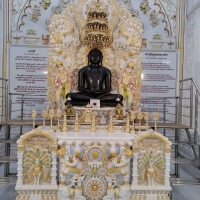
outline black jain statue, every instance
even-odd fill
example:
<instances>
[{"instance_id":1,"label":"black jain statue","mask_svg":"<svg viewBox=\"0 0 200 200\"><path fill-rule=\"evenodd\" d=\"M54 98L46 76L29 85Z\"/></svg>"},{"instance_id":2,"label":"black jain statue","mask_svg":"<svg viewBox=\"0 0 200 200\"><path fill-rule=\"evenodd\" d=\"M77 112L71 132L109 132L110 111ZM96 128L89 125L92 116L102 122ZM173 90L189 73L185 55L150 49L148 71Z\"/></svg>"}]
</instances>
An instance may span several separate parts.
<instances>
[{"instance_id":1,"label":"black jain statue","mask_svg":"<svg viewBox=\"0 0 200 200\"><path fill-rule=\"evenodd\" d=\"M68 93L66 97L66 98L70 97L71 99L71 104L74 106L83 106L87 105L91 98L92 99L100 99L100 102L101 106L115 106L118 102L116 99L119 98L119 103L123 101L123 96L119 94L111 94L111 77L112 79L111 71L107 68L103 67L102 64L103 57L102 53L99 49L95 48L89 52L88 59L88 66L86 66L79 70L78 79L78 93Z\"/></svg>"}]
</instances>

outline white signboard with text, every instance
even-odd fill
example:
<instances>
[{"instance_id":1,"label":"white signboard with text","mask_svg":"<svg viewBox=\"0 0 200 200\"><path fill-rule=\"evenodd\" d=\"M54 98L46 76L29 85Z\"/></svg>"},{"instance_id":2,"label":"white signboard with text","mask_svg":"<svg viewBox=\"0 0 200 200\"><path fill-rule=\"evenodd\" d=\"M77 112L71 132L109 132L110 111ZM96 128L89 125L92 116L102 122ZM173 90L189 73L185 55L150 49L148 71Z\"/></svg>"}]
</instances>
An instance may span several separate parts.
<instances>
[{"instance_id":1,"label":"white signboard with text","mask_svg":"<svg viewBox=\"0 0 200 200\"><path fill-rule=\"evenodd\" d=\"M11 119L20 119L21 113L21 103L23 98L24 104L23 109L23 119L30 119L31 111L34 108L39 111L38 114L38 118L40 115L40 111L46 108L47 96L47 65L48 61L47 58L48 52L48 48L44 47L10 46L9 52L10 54L9 59L10 57L9 65L10 63L10 71L9 75L10 83L10 95L12 95L12 109L11 107L12 112Z\"/></svg>"},{"instance_id":2,"label":"white signboard with text","mask_svg":"<svg viewBox=\"0 0 200 200\"><path fill-rule=\"evenodd\" d=\"M164 109L166 110L165 121L168 122L175 122L175 112L176 98L178 95L177 91L178 79L177 75L178 69L178 61L177 63L178 51L165 51L159 50L155 51L151 50L144 50L142 54L142 66L143 70L142 73L142 86L141 90L142 100L142 111L151 112L159 112L159 121L164 121ZM165 103L165 108L164 106Z\"/></svg>"}]
</instances>

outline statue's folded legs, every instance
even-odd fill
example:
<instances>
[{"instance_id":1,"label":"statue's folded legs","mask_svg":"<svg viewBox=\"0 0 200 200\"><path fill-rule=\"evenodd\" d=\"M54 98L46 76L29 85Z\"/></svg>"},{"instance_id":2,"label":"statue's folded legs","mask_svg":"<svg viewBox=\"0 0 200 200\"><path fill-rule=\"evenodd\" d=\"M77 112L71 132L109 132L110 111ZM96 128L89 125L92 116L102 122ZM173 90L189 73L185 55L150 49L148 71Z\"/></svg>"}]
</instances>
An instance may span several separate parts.
<instances>
[{"instance_id":1,"label":"statue's folded legs","mask_svg":"<svg viewBox=\"0 0 200 200\"><path fill-rule=\"evenodd\" d=\"M89 101L90 103L90 99L100 99L100 105L103 106L111 106L115 107L118 102L117 100L116 102L117 98L119 98L121 103L123 100L123 96L121 95L116 94L112 94L108 93L109 94L104 94L104 96L101 96L101 98L96 97L95 95L93 96L91 96L93 95L89 96L82 93L68 93L66 96L66 98L70 97L72 100L71 102L72 106L84 106L88 104Z\"/></svg>"}]
</instances>

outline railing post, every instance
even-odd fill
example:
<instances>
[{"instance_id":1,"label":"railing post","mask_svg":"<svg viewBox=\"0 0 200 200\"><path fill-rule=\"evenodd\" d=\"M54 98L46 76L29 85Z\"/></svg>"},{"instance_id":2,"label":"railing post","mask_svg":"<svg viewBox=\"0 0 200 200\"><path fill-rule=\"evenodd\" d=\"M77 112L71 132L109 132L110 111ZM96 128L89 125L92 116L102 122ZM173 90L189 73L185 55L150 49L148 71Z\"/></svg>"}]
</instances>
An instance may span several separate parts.
<instances>
[{"instance_id":1,"label":"railing post","mask_svg":"<svg viewBox=\"0 0 200 200\"><path fill-rule=\"evenodd\" d=\"M4 177L7 177L9 174L10 163L4 163ZM5 146L5 152L4 153L6 157L10 156L10 143L6 143ZM6 125L5 139L8 140L10 139L10 125Z\"/></svg>"},{"instance_id":2,"label":"railing post","mask_svg":"<svg viewBox=\"0 0 200 200\"><path fill-rule=\"evenodd\" d=\"M24 94L22 94L21 107L21 120L23 120L23 112L24 108L23 110L24 106ZM22 125L20 125L20 135L22 135Z\"/></svg>"},{"instance_id":3,"label":"railing post","mask_svg":"<svg viewBox=\"0 0 200 200\"><path fill-rule=\"evenodd\" d=\"M182 114L182 110L183 96L183 81L181 85L180 83L179 94L179 101L176 101L176 106L179 106L178 108L176 107L176 122L181 123L182 123L182 116L181 118ZM180 113L177 112L178 110L179 112Z\"/></svg>"},{"instance_id":4,"label":"railing post","mask_svg":"<svg viewBox=\"0 0 200 200\"><path fill-rule=\"evenodd\" d=\"M181 119L180 114L180 106L179 108L180 104L179 106L180 99L176 98L176 102L175 113L176 111L175 117L175 121L176 123L180 123L181 122L180 117Z\"/></svg>"},{"instance_id":5,"label":"railing post","mask_svg":"<svg viewBox=\"0 0 200 200\"><path fill-rule=\"evenodd\" d=\"M9 109L9 120L11 120L12 112L12 95L13 94L9 93L9 107L8 105Z\"/></svg>"},{"instance_id":6,"label":"railing post","mask_svg":"<svg viewBox=\"0 0 200 200\"><path fill-rule=\"evenodd\" d=\"M196 92L195 99L195 120L194 124L195 122L194 127L194 143L197 143L198 141L198 92Z\"/></svg>"},{"instance_id":7,"label":"railing post","mask_svg":"<svg viewBox=\"0 0 200 200\"><path fill-rule=\"evenodd\" d=\"M8 120L9 116L8 115L9 111L8 100L8 93L9 95L8 90L8 81L6 81L6 85L5 88L6 86L5 91L6 96L5 99L5 103L6 101L5 107L6 105L5 110L5 115L6 113L5 119Z\"/></svg>"},{"instance_id":8,"label":"railing post","mask_svg":"<svg viewBox=\"0 0 200 200\"><path fill-rule=\"evenodd\" d=\"M190 90L190 127L193 127L193 83L191 83Z\"/></svg>"},{"instance_id":9,"label":"railing post","mask_svg":"<svg viewBox=\"0 0 200 200\"><path fill-rule=\"evenodd\" d=\"M180 109L178 101L179 103L181 99L178 100L178 97L176 100L176 112L175 119L176 123L180 123L180 115L179 111ZM180 175L180 171L179 164L177 163L175 163L175 174L178 179ZM178 155L179 147L177 143L175 146L175 159L178 159L179 153ZM179 140L179 131L176 127L175 132L175 141L178 142Z\"/></svg>"},{"instance_id":10,"label":"railing post","mask_svg":"<svg viewBox=\"0 0 200 200\"><path fill-rule=\"evenodd\" d=\"M179 178L180 176L180 169L178 161L176 164L175 162L175 172L176 178ZM178 144L175 144L175 160L177 160L179 156L179 152L178 154L179 149ZM175 141L178 142L179 142L179 129L176 128L175 131Z\"/></svg>"}]
</instances>

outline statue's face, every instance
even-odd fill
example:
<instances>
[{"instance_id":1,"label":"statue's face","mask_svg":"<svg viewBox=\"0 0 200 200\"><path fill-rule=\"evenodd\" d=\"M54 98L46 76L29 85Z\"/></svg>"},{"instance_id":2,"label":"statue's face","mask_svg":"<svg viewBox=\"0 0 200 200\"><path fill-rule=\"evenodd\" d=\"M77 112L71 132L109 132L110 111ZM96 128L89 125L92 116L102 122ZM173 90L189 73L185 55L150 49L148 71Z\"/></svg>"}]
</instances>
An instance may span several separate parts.
<instances>
[{"instance_id":1,"label":"statue's face","mask_svg":"<svg viewBox=\"0 0 200 200\"><path fill-rule=\"evenodd\" d=\"M102 57L101 54L96 53L92 53L88 56L90 56L90 62L96 64L100 63L102 61Z\"/></svg>"}]
</instances>

